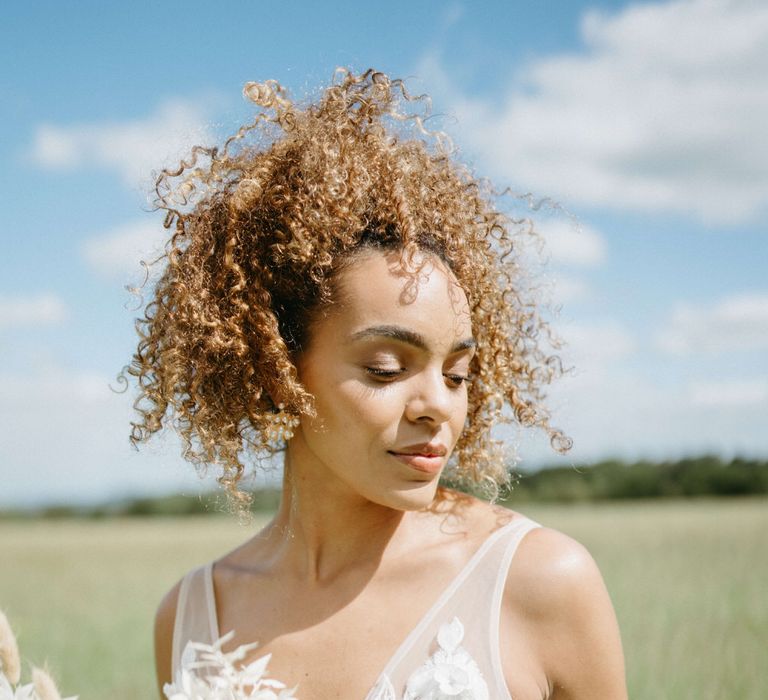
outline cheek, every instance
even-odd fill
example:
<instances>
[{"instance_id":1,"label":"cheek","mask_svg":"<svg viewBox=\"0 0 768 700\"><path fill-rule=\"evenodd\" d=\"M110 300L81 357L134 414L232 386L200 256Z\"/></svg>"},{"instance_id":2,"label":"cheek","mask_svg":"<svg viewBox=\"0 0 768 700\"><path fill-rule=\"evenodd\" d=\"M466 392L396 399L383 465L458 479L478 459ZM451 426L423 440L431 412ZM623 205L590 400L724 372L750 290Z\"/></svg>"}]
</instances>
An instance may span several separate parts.
<instances>
[{"instance_id":1,"label":"cheek","mask_svg":"<svg viewBox=\"0 0 768 700\"><path fill-rule=\"evenodd\" d=\"M380 432L390 428L395 429L403 412L402 386L397 384L385 385L378 387L367 386L358 381L349 381L340 385L338 394L339 400L339 410L345 414L345 419L349 425L356 425L359 429Z\"/></svg>"},{"instance_id":2,"label":"cheek","mask_svg":"<svg viewBox=\"0 0 768 700\"><path fill-rule=\"evenodd\" d=\"M450 423L455 440L458 440L458 438L463 431L466 422L468 407L467 393L464 391L462 396L458 398L455 407L455 414L450 418Z\"/></svg>"},{"instance_id":3,"label":"cheek","mask_svg":"<svg viewBox=\"0 0 768 700\"><path fill-rule=\"evenodd\" d=\"M402 392L396 384L375 387L367 386L356 380L342 380L323 387L317 387L314 393L316 400L317 418L309 423L309 427L314 431L320 431L324 428L330 432L338 431L347 438L352 439L359 436L395 431L403 412L403 401Z\"/></svg>"}]
</instances>

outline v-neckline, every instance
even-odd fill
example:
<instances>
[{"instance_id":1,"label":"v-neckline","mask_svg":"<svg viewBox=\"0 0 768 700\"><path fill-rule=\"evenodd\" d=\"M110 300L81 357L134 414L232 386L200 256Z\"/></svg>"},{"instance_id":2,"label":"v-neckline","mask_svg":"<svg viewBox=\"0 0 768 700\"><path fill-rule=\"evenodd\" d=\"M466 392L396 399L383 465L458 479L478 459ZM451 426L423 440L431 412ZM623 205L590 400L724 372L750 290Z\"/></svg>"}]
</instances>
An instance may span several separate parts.
<instances>
[{"instance_id":1,"label":"v-neckline","mask_svg":"<svg viewBox=\"0 0 768 700\"><path fill-rule=\"evenodd\" d=\"M464 565L444 589L398 646L374 681L369 693L378 687L384 678L388 678L407 652L415 639L433 619L459 586L467 577L475 567L480 559L504 532L526 521L524 516L517 515L508 523L498 528L487 536ZM220 638L220 632L216 607L215 590L213 579L213 570L214 562L212 561L205 565L204 576L208 605L209 621L213 637L212 642Z\"/></svg>"}]
</instances>

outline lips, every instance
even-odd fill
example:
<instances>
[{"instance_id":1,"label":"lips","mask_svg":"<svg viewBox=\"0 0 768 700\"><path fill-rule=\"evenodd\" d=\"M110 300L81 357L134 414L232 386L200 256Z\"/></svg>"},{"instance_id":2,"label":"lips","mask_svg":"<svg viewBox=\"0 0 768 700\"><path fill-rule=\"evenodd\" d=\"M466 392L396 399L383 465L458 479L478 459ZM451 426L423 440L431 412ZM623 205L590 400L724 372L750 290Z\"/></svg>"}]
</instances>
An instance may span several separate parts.
<instances>
[{"instance_id":1,"label":"lips","mask_svg":"<svg viewBox=\"0 0 768 700\"><path fill-rule=\"evenodd\" d=\"M442 469L444 458L447 453L447 447L440 443L421 443L414 445L406 446L398 449L388 451L392 456L416 470L430 474L436 474Z\"/></svg>"},{"instance_id":2,"label":"lips","mask_svg":"<svg viewBox=\"0 0 768 700\"><path fill-rule=\"evenodd\" d=\"M441 456L445 456L447 452L446 446L441 443L433 442L428 443L421 443L403 447L395 450L389 451L394 454L405 455Z\"/></svg>"}]
</instances>

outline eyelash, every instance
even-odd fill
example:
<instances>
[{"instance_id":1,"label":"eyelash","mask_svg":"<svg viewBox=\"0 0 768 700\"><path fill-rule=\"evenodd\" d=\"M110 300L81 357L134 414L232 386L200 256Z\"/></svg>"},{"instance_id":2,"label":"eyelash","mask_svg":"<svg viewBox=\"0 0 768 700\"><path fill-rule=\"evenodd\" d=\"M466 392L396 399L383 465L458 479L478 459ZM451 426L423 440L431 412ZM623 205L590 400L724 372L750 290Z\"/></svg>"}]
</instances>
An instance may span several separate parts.
<instances>
[{"instance_id":1,"label":"eyelash","mask_svg":"<svg viewBox=\"0 0 768 700\"><path fill-rule=\"evenodd\" d=\"M404 369L395 370L391 370L372 367L365 367L366 372L376 378L383 379L393 379L404 371ZM462 385L471 381L470 377L462 375L450 374L443 374L444 377L454 383L452 388L460 388Z\"/></svg>"}]
</instances>

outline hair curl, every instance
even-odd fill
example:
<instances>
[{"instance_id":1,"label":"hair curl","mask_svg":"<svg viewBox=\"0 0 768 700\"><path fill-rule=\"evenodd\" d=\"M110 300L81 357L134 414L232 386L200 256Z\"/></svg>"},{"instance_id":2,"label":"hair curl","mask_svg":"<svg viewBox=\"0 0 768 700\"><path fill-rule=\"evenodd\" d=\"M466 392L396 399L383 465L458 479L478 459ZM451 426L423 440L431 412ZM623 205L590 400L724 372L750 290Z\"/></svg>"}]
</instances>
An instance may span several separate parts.
<instances>
[{"instance_id":1,"label":"hair curl","mask_svg":"<svg viewBox=\"0 0 768 700\"><path fill-rule=\"evenodd\" d=\"M401 251L405 261L426 249L446 261L468 296L477 351L473 359L467 420L452 462L452 477L472 486L506 484L510 476L490 429L503 421L544 428L557 451L569 450L570 440L550 425L542 390L561 371L547 326L525 283L517 242L533 233L528 218L514 219L494 204L500 194L453 159L445 139L424 129L422 116L403 109L425 98L409 96L402 82L370 69L359 75L341 69L317 101L304 106L293 103L276 81L245 84L244 95L260 108L255 119L217 148L195 147L176 170L162 170L156 182L156 207L166 212L164 227L173 230L163 255L164 269L136 326L140 340L127 371L138 379L139 395L134 404L140 418L132 423L131 440L134 445L147 440L169 420L183 439L185 458L196 464L219 464L223 470L218 479L236 505L246 507L251 499L238 487L248 460L273 453L285 445L274 429L276 415L312 413L312 398L299 381L294 360L304 347L317 309L333 300L333 277L355 251L372 246Z\"/></svg>"}]
</instances>

